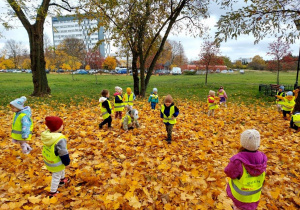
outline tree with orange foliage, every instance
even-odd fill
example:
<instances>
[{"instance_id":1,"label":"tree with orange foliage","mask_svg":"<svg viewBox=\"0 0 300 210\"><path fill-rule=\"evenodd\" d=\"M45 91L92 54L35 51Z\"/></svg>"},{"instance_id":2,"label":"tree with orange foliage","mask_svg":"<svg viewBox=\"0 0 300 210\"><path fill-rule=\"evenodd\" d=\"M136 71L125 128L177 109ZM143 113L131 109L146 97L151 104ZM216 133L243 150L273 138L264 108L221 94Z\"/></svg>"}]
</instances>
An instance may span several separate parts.
<instances>
[{"instance_id":1,"label":"tree with orange foliage","mask_svg":"<svg viewBox=\"0 0 300 210\"><path fill-rule=\"evenodd\" d=\"M103 67L104 69L113 70L116 68L117 64L116 59L113 57L109 56L104 60L103 65Z\"/></svg>"}]
</instances>

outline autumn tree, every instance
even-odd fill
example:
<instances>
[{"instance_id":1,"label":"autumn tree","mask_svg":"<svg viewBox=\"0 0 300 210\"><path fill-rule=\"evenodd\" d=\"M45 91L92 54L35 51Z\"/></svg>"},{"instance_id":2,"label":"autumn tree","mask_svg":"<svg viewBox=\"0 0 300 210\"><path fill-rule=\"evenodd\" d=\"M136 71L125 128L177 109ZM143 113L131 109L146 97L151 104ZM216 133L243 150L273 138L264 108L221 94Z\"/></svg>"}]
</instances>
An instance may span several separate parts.
<instances>
[{"instance_id":1,"label":"autumn tree","mask_svg":"<svg viewBox=\"0 0 300 210\"><path fill-rule=\"evenodd\" d=\"M254 56L252 60L248 65L249 68L256 70L264 70L266 66L266 64L264 60L261 56L257 55L255 56Z\"/></svg>"},{"instance_id":2,"label":"autumn tree","mask_svg":"<svg viewBox=\"0 0 300 210\"><path fill-rule=\"evenodd\" d=\"M113 57L109 56L104 60L103 65L103 67L104 69L113 70L116 68L117 64L116 59Z\"/></svg>"},{"instance_id":3,"label":"autumn tree","mask_svg":"<svg viewBox=\"0 0 300 210\"><path fill-rule=\"evenodd\" d=\"M279 72L281 68L281 64L280 62L282 58L290 53L289 48L290 50L290 47L288 43L281 40L281 38L278 38L277 40L269 44L269 47L268 47L270 51L267 54L273 57L273 58L277 63L277 85L279 85Z\"/></svg>"},{"instance_id":4,"label":"autumn tree","mask_svg":"<svg viewBox=\"0 0 300 210\"><path fill-rule=\"evenodd\" d=\"M90 51L86 53L85 59L85 63L91 67L93 69L101 69L103 65L104 59L101 55L99 51L100 50L96 50L94 51Z\"/></svg>"},{"instance_id":5,"label":"autumn tree","mask_svg":"<svg viewBox=\"0 0 300 210\"><path fill-rule=\"evenodd\" d=\"M131 0L118 1L117 3L110 0L83 0L86 4L85 8L87 12L95 14L94 18L103 20L103 25L112 32L111 38L122 45L128 45L131 52L132 60L132 66L134 85L134 91L135 95L140 95L144 97L155 65L164 47L164 45L172 29L175 31L184 31L195 32L201 35L203 31L201 20L207 17L207 7L210 1L206 0L202 1L198 0L194 1L188 0L164 0L160 1L150 0L139 1ZM158 48L154 52L154 56L145 76L145 64L154 46ZM140 78L138 72L138 62L140 66ZM160 40L157 46L153 44ZM200 30L194 31L195 28Z\"/></svg>"},{"instance_id":6,"label":"autumn tree","mask_svg":"<svg viewBox=\"0 0 300 210\"><path fill-rule=\"evenodd\" d=\"M222 60L223 58L224 66L225 64L228 68L232 68L233 66L233 65L229 57L225 56L221 56Z\"/></svg>"},{"instance_id":7,"label":"autumn tree","mask_svg":"<svg viewBox=\"0 0 300 210\"><path fill-rule=\"evenodd\" d=\"M250 5L245 3L250 1L244 0L245 4L246 5L241 8L235 10L237 1L231 0L217 0L223 9L227 9L229 7L230 11L220 17L217 23L218 29L216 36L219 41L227 40L229 38L238 38L236 37L243 34L246 35L253 34L256 40L255 43L272 34L278 37L282 37L282 39L290 43L292 43L299 38L299 34L294 23L295 20L300 18L300 5L298 0L284 0L280 1L258 0L252 0Z\"/></svg>"},{"instance_id":8,"label":"autumn tree","mask_svg":"<svg viewBox=\"0 0 300 210\"><path fill-rule=\"evenodd\" d=\"M22 52L24 49L22 42L18 42L14 40L11 39L7 41L5 45L6 52L9 58L13 61L14 65L14 68L20 68L21 66L21 60Z\"/></svg>"},{"instance_id":9,"label":"autumn tree","mask_svg":"<svg viewBox=\"0 0 300 210\"><path fill-rule=\"evenodd\" d=\"M200 64L204 65L206 70L205 85L207 84L208 69L210 65L216 64L215 63L216 61L220 52L219 48L215 42L211 41L205 40L202 45L201 48L200 55L199 53L200 59Z\"/></svg>"},{"instance_id":10,"label":"autumn tree","mask_svg":"<svg viewBox=\"0 0 300 210\"><path fill-rule=\"evenodd\" d=\"M86 52L85 48L86 48L84 43L82 39L72 38L66 38L58 45L57 49L60 50L64 51L68 56L71 56L77 59L78 62L84 63Z\"/></svg>"},{"instance_id":11,"label":"autumn tree","mask_svg":"<svg viewBox=\"0 0 300 210\"><path fill-rule=\"evenodd\" d=\"M32 95L35 96L42 96L46 94L50 94L51 90L49 86L45 70L45 65L43 36L44 26L45 20L49 12L50 7L54 7L56 14L61 8L70 12L72 8L68 0L43 0L40 2L34 2L33 4L31 0L16 1L18 0L6 0L8 4L8 14L5 21L3 25L7 28L14 27L9 23L14 23L13 18L17 17L20 21L24 27L27 32L29 38L31 66L34 89Z\"/></svg>"}]
</instances>

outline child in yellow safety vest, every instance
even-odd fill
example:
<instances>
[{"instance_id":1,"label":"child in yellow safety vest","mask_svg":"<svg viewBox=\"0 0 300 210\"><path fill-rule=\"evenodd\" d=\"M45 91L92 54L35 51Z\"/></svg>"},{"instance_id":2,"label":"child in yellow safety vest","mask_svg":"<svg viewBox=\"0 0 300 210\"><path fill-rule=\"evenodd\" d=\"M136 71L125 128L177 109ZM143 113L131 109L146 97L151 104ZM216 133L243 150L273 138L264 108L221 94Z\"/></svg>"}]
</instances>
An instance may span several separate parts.
<instances>
[{"instance_id":1,"label":"child in yellow safety vest","mask_svg":"<svg viewBox=\"0 0 300 210\"><path fill-rule=\"evenodd\" d=\"M278 112L282 112L282 106L284 102L284 100L279 98L277 98L277 96L284 97L285 97L284 86L280 86L278 91L275 96L276 98L276 104Z\"/></svg>"},{"instance_id":2,"label":"child in yellow safety vest","mask_svg":"<svg viewBox=\"0 0 300 210\"><path fill-rule=\"evenodd\" d=\"M218 99L220 98L216 97L215 96L215 91L210 90L209 93L208 98L207 96L207 101L209 110L208 112L208 116L213 116L214 118L214 112L216 108L217 110L218 106Z\"/></svg>"},{"instance_id":3,"label":"child in yellow safety vest","mask_svg":"<svg viewBox=\"0 0 300 210\"><path fill-rule=\"evenodd\" d=\"M70 182L70 179L65 177L65 166L69 166L70 162L69 154L67 148L67 139L61 132L63 129L63 122L61 118L53 116L49 116L45 118L45 123L49 130L45 131L41 134L41 140L43 143L42 155L47 169L52 173L52 178L50 191L49 196L50 198L57 195L59 192L57 190L59 186L63 186L69 182Z\"/></svg>"},{"instance_id":4,"label":"child in yellow safety vest","mask_svg":"<svg viewBox=\"0 0 300 210\"><path fill-rule=\"evenodd\" d=\"M102 97L100 97L99 102L100 102L101 112L103 120L99 125L99 128L102 129L103 125L108 124L108 128L111 128L112 119L111 117L112 111L112 107L110 101L108 100L109 98L109 91L105 89L101 91L101 93Z\"/></svg>"},{"instance_id":5,"label":"child in yellow safety vest","mask_svg":"<svg viewBox=\"0 0 300 210\"><path fill-rule=\"evenodd\" d=\"M125 106L124 106L122 94L122 88L118 86L116 86L115 89L116 92L114 94L115 97L114 104L115 118L118 119L116 118L122 119L122 113L124 109Z\"/></svg>"},{"instance_id":6,"label":"child in yellow safety vest","mask_svg":"<svg viewBox=\"0 0 300 210\"><path fill-rule=\"evenodd\" d=\"M122 128L126 131L132 129L134 129L134 127L138 128L139 126L139 124L137 120L138 118L138 111L135 109L131 109L131 111L130 109L122 119Z\"/></svg>"},{"instance_id":7,"label":"child in yellow safety vest","mask_svg":"<svg viewBox=\"0 0 300 210\"><path fill-rule=\"evenodd\" d=\"M130 110L131 110L133 106L133 103L136 98L134 93L132 91L130 87L129 86L126 90L126 94L124 94L123 99L124 106L127 106L129 111Z\"/></svg>"},{"instance_id":8,"label":"child in yellow safety vest","mask_svg":"<svg viewBox=\"0 0 300 210\"><path fill-rule=\"evenodd\" d=\"M278 95L277 94L277 98L281 99L283 100L282 107L283 118L286 119L287 119L287 114L291 115L291 113L295 105L295 97L293 95L292 91L288 91L290 92L287 92L286 97L282 97Z\"/></svg>"},{"instance_id":9,"label":"child in yellow safety vest","mask_svg":"<svg viewBox=\"0 0 300 210\"><path fill-rule=\"evenodd\" d=\"M296 103L295 105L292 114L293 112L290 123L290 128L292 128L296 130L297 131L300 126L300 96L298 95L297 94Z\"/></svg>"},{"instance_id":10,"label":"child in yellow safety vest","mask_svg":"<svg viewBox=\"0 0 300 210\"><path fill-rule=\"evenodd\" d=\"M33 128L33 122L31 116L31 110L29 106L24 107L24 103L26 102L27 98L24 96L20 97L22 98L18 98L10 102L10 105L11 109L14 113L12 127L12 131L11 135L12 139L12 142L20 145L24 154L28 154L30 153L32 149L27 142L31 140Z\"/></svg>"},{"instance_id":11,"label":"child in yellow safety vest","mask_svg":"<svg viewBox=\"0 0 300 210\"><path fill-rule=\"evenodd\" d=\"M171 144L172 137L172 133L173 127L176 123L176 119L179 113L179 109L174 105L172 96L171 95L167 95L164 100L164 103L161 108L161 118L163 118L163 121L166 127L167 135L167 139L166 139L168 144Z\"/></svg>"},{"instance_id":12,"label":"child in yellow safety vest","mask_svg":"<svg viewBox=\"0 0 300 210\"><path fill-rule=\"evenodd\" d=\"M265 177L266 170L267 164L267 159L266 155L262 152L258 151L260 144L260 135L258 131L254 129L250 129L245 131L241 134L240 143L242 147L239 153L230 158L230 162L229 163L224 170L226 174L230 178L228 182L226 191L228 196L231 198L234 204L234 209L256 209L259 203L262 188Z\"/></svg>"}]
</instances>

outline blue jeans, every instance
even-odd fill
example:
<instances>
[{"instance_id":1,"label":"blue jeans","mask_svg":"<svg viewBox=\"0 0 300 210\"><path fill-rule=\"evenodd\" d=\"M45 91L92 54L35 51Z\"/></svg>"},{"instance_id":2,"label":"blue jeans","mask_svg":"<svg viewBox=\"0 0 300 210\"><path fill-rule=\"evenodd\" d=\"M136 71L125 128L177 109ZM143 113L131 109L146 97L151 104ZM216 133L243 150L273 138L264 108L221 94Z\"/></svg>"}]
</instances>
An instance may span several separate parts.
<instances>
[{"instance_id":1,"label":"blue jeans","mask_svg":"<svg viewBox=\"0 0 300 210\"><path fill-rule=\"evenodd\" d=\"M151 109L155 109L156 105L156 103L155 102L151 102Z\"/></svg>"}]
</instances>

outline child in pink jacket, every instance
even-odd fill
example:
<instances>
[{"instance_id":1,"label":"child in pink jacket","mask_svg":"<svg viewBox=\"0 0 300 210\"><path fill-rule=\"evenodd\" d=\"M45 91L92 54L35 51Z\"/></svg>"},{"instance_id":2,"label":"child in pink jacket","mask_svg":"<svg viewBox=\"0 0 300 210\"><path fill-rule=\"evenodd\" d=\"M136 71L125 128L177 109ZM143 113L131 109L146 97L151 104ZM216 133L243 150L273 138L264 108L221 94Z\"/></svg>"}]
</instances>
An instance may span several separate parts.
<instances>
[{"instance_id":1,"label":"child in pink jacket","mask_svg":"<svg viewBox=\"0 0 300 210\"><path fill-rule=\"evenodd\" d=\"M265 174L267 165L267 159L266 155L262 152L258 151L260 144L260 135L258 131L254 129L250 129L245 131L241 135L240 142L242 147L239 153L230 158L230 162L224 170L226 174L230 179L227 186L227 194L232 200L234 204L234 209L248 210L252 210L256 209L259 203L262 187L265 178Z\"/></svg>"}]
</instances>

